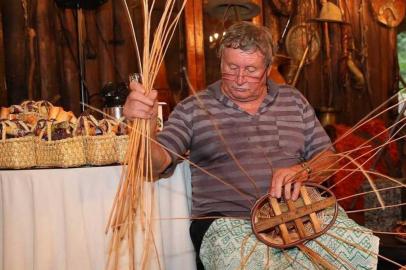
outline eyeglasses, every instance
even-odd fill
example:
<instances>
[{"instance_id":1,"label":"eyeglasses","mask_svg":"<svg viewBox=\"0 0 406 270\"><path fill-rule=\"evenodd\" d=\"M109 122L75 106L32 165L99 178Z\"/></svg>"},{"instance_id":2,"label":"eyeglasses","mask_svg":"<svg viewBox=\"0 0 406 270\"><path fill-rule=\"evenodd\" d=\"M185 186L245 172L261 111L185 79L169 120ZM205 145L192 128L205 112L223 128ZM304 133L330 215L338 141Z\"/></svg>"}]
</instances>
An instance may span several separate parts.
<instances>
[{"instance_id":1,"label":"eyeglasses","mask_svg":"<svg viewBox=\"0 0 406 270\"><path fill-rule=\"evenodd\" d=\"M245 70L242 72L239 71L239 69L231 70L227 70L227 72L222 72L222 79L225 80L237 81L239 76L241 76L244 81L245 79L245 82L253 83L257 83L261 81L266 73L267 69L267 66L264 71L259 75L256 76L252 75L248 75L246 74L251 72Z\"/></svg>"}]
</instances>

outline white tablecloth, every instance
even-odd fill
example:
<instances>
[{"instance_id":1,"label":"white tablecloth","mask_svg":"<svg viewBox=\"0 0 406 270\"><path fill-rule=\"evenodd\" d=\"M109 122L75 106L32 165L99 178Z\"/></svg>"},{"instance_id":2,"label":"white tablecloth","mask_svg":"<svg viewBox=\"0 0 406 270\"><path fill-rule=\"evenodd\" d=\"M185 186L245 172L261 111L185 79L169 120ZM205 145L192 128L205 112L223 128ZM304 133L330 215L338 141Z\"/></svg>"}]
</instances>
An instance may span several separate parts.
<instances>
[{"instance_id":1,"label":"white tablecloth","mask_svg":"<svg viewBox=\"0 0 406 270\"><path fill-rule=\"evenodd\" d=\"M7 270L26 270L31 269L46 270L73 269L71 270L104 269L107 256L108 239L105 233L105 228L120 177L121 170L120 166L66 169L48 169L34 170L0 171L0 269ZM159 193L160 226L161 230L159 240L162 247L165 269L195 269L193 248L189 236L189 219L172 219L189 217L190 203L190 179L190 173L187 164L181 163L172 177L157 182Z\"/></svg>"}]
</instances>

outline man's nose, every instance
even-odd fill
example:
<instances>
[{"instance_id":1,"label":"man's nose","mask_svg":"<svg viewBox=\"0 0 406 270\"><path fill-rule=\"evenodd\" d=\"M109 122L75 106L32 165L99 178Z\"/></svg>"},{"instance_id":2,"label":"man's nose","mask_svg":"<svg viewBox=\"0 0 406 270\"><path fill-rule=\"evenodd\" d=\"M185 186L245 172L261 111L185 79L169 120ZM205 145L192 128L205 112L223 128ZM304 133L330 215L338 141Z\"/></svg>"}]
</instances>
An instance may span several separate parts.
<instances>
[{"instance_id":1,"label":"man's nose","mask_svg":"<svg viewBox=\"0 0 406 270\"><path fill-rule=\"evenodd\" d=\"M245 83L245 78L244 71L241 69L240 69L237 74L237 78L236 78L237 80L236 81L238 85L241 85Z\"/></svg>"}]
</instances>

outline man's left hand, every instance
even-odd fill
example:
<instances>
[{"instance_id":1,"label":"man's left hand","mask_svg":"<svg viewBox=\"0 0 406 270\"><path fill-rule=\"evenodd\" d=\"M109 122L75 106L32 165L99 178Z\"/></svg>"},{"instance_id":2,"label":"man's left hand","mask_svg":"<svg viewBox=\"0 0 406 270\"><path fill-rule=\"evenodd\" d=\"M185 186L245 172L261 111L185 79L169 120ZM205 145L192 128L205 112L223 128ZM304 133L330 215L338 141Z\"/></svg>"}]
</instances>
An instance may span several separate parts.
<instances>
[{"instance_id":1,"label":"man's left hand","mask_svg":"<svg viewBox=\"0 0 406 270\"><path fill-rule=\"evenodd\" d=\"M274 171L273 176L270 187L269 192L272 197L280 198L282 195L283 190L284 192L284 196L286 200L290 199L295 200L298 198L302 182L307 180L307 172L299 165L295 165L287 168L281 168ZM293 187L293 193L292 190L292 185Z\"/></svg>"}]
</instances>

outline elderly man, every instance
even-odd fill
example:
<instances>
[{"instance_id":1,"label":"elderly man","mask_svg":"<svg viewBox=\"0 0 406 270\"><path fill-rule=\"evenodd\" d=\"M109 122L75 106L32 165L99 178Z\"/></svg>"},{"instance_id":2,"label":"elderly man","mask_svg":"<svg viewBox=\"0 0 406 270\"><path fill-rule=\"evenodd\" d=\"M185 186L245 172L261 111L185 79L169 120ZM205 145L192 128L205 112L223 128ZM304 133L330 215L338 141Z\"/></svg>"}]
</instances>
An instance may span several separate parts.
<instances>
[{"instance_id":1,"label":"elderly man","mask_svg":"<svg viewBox=\"0 0 406 270\"><path fill-rule=\"evenodd\" d=\"M321 172L333 163L330 139L326 134L316 117L313 109L300 92L288 85L277 85L268 79L272 57L271 33L264 27L259 27L247 22L240 22L230 27L221 41L219 52L221 60L221 80L214 83L205 90L187 98L178 104L170 116L162 132L157 135L157 140L171 151L167 151L157 144L153 144L153 167L159 173L172 169L176 164L177 157L172 151L180 155L190 151L190 159L201 168L191 167L192 183L192 219L198 217L249 217L252 204L261 196L268 192L273 196L279 198L283 195L286 199L297 199L302 181L310 180L309 175L313 172ZM156 118L157 91L151 91L147 96L139 83L130 83L132 91L126 101L124 112L128 118ZM189 232L196 250L198 269L204 269L199 259L199 252L203 237L215 218L193 220ZM218 177L208 176L207 172Z\"/></svg>"}]
</instances>

